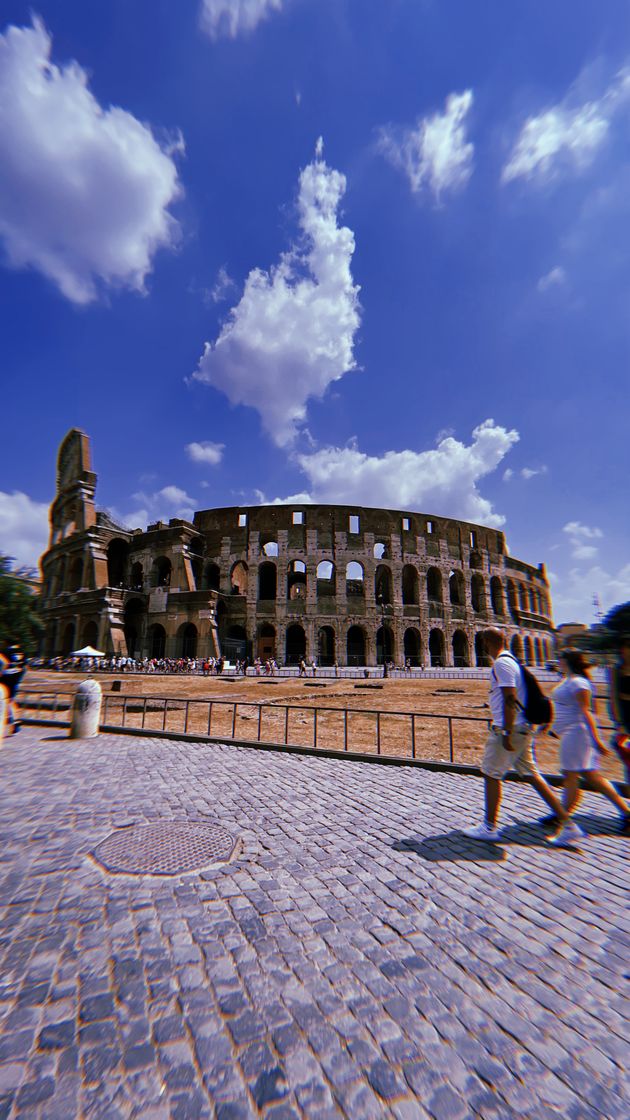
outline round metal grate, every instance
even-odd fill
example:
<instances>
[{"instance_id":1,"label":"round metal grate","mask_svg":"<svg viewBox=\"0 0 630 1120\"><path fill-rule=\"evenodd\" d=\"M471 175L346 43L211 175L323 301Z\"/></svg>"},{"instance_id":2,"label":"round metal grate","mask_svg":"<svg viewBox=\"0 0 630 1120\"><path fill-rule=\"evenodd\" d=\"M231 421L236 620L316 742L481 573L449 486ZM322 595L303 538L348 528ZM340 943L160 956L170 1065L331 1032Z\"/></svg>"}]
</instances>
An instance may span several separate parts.
<instances>
[{"instance_id":1,"label":"round metal grate","mask_svg":"<svg viewBox=\"0 0 630 1120\"><path fill-rule=\"evenodd\" d=\"M115 873L142 875L175 875L201 869L213 863L229 860L234 852L237 841L227 830L210 824L186 822L158 822L146 825L136 825L118 830L107 837L94 849L93 855L106 870Z\"/></svg>"}]
</instances>

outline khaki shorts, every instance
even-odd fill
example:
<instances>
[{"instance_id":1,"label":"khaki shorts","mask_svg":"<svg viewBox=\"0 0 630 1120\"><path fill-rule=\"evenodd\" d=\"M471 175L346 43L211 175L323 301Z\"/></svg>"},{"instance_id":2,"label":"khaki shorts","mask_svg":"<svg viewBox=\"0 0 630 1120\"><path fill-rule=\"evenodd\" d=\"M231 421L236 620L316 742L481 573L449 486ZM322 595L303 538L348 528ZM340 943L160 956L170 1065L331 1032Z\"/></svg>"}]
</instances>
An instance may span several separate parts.
<instances>
[{"instance_id":1,"label":"khaki shorts","mask_svg":"<svg viewBox=\"0 0 630 1120\"><path fill-rule=\"evenodd\" d=\"M482 773L486 776L498 779L502 779L512 769L522 776L532 775L538 772L532 750L532 733L529 728L524 731L513 731L511 739L514 750L506 751L503 746L503 736L499 732L491 730L485 745L481 767Z\"/></svg>"}]
</instances>

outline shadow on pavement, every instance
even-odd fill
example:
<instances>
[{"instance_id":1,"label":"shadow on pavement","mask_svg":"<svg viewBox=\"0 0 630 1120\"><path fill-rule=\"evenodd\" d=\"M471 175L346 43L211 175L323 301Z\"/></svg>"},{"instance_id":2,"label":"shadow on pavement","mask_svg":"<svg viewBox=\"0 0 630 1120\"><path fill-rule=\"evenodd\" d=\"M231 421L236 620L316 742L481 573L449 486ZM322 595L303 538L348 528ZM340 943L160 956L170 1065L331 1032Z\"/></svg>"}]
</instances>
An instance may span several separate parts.
<instances>
[{"instance_id":1,"label":"shadow on pavement","mask_svg":"<svg viewBox=\"0 0 630 1120\"><path fill-rule=\"evenodd\" d=\"M594 814L577 812L574 819L579 826L590 835L621 835L617 815L613 808L611 814L606 816L601 816Z\"/></svg>"},{"instance_id":2,"label":"shadow on pavement","mask_svg":"<svg viewBox=\"0 0 630 1120\"><path fill-rule=\"evenodd\" d=\"M41 737L39 741L42 742L67 741L69 740L69 734L63 735L53 735L49 736Z\"/></svg>"},{"instance_id":3,"label":"shadow on pavement","mask_svg":"<svg viewBox=\"0 0 630 1120\"><path fill-rule=\"evenodd\" d=\"M394 850L414 853L427 860L439 862L451 861L490 862L503 862L508 855L499 844L468 839L460 830L445 834L421 839L410 837L396 841L392 846Z\"/></svg>"}]
</instances>

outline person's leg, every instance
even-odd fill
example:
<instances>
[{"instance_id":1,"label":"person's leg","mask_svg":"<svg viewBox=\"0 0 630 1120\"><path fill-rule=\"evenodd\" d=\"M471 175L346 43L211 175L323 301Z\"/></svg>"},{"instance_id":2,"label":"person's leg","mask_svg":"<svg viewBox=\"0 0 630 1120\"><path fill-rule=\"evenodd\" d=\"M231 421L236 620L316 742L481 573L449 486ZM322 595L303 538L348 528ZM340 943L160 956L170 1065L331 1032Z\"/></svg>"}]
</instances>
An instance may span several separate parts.
<instances>
[{"instance_id":1,"label":"person's leg","mask_svg":"<svg viewBox=\"0 0 630 1120\"><path fill-rule=\"evenodd\" d=\"M589 787L602 794L616 806L622 815L626 816L630 816L630 807L623 797L619 794L611 782L606 779L602 774L597 771L588 771L586 775L588 777Z\"/></svg>"},{"instance_id":2,"label":"person's leg","mask_svg":"<svg viewBox=\"0 0 630 1120\"><path fill-rule=\"evenodd\" d=\"M580 784L580 772L576 771L564 771L564 787L563 802L567 813L572 814L577 807L581 799L582 792Z\"/></svg>"},{"instance_id":3,"label":"person's leg","mask_svg":"<svg viewBox=\"0 0 630 1120\"><path fill-rule=\"evenodd\" d=\"M561 802L538 771L534 770L529 776L534 787L539 795L552 810L560 822L565 825L570 819L570 814L566 811Z\"/></svg>"},{"instance_id":4,"label":"person's leg","mask_svg":"<svg viewBox=\"0 0 630 1120\"><path fill-rule=\"evenodd\" d=\"M485 776L484 780L485 784L485 820L488 827L494 830L497 824L502 797L502 781L497 778Z\"/></svg>"}]
</instances>

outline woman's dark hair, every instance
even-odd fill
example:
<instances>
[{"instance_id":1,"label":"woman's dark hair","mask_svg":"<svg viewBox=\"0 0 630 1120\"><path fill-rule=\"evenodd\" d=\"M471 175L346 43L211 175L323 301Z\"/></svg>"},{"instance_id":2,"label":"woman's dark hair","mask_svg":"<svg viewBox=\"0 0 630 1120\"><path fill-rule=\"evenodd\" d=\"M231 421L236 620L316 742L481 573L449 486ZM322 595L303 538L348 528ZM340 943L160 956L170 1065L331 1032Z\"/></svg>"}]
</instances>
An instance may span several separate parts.
<instances>
[{"instance_id":1,"label":"woman's dark hair","mask_svg":"<svg viewBox=\"0 0 630 1120\"><path fill-rule=\"evenodd\" d=\"M590 680L589 663L584 655L580 650L568 648L563 650L560 656L565 660L572 674L583 676Z\"/></svg>"}]
</instances>

